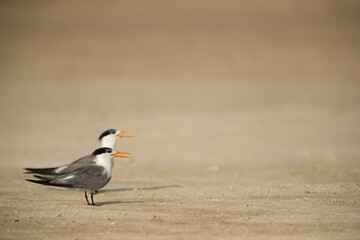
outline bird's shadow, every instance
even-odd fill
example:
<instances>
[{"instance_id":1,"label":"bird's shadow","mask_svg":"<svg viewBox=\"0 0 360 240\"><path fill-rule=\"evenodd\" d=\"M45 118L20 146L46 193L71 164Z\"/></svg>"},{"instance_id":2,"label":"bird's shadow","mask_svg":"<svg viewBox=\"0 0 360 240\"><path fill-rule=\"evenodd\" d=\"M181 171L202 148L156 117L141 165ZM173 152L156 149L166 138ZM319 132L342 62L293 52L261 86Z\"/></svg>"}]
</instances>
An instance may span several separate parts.
<instances>
[{"instance_id":1,"label":"bird's shadow","mask_svg":"<svg viewBox=\"0 0 360 240\"><path fill-rule=\"evenodd\" d=\"M97 194L108 192L115 192L134 191L147 191L163 189L170 188L181 188L184 186L178 185L164 185L160 186L144 187L124 188L108 189L104 189L98 190ZM108 201L104 202L99 202L95 205L98 206L100 206L114 204L125 204L142 203L146 203L143 201ZM65 191L65 189L62 189L50 188L50 190L55 191Z\"/></svg>"},{"instance_id":2,"label":"bird's shadow","mask_svg":"<svg viewBox=\"0 0 360 240\"><path fill-rule=\"evenodd\" d=\"M181 188L184 186L176 185L165 185L161 186L146 187L136 188L124 188L110 189L106 189L100 190L99 189L98 194L106 192L114 192L133 191L146 191L163 189L168 188ZM97 202L98 206L108 205L113 204L124 204L141 203L145 203L145 201L107 201L105 202Z\"/></svg>"},{"instance_id":3,"label":"bird's shadow","mask_svg":"<svg viewBox=\"0 0 360 240\"><path fill-rule=\"evenodd\" d=\"M141 203L146 203L143 201L107 201L105 202L98 202L96 203L98 207L99 206L114 204L126 204Z\"/></svg>"},{"instance_id":4,"label":"bird's shadow","mask_svg":"<svg viewBox=\"0 0 360 240\"><path fill-rule=\"evenodd\" d=\"M103 189L98 191L98 193L109 192L115 192L132 191L143 191L156 190L168 188L180 188L184 186L178 185L164 185L162 186L144 187L136 188L138 187L130 188L126 188L108 189Z\"/></svg>"}]
</instances>

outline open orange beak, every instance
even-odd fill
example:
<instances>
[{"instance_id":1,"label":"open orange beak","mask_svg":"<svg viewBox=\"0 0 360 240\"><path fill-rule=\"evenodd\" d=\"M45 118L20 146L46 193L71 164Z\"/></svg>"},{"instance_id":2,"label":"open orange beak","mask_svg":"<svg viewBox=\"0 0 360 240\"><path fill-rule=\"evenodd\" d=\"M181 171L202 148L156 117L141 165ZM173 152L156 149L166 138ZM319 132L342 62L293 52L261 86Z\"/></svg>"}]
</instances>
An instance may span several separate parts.
<instances>
[{"instance_id":1,"label":"open orange beak","mask_svg":"<svg viewBox=\"0 0 360 240\"><path fill-rule=\"evenodd\" d=\"M127 135L123 135L121 134L132 133L135 131L125 130L123 131L121 131L121 133L117 135L116 136L120 138L127 137L134 137L136 136Z\"/></svg>"},{"instance_id":2,"label":"open orange beak","mask_svg":"<svg viewBox=\"0 0 360 240\"><path fill-rule=\"evenodd\" d=\"M130 158L132 157L130 156L120 155L123 154L133 155L131 153L123 152L119 152L117 151L116 153L112 154L110 154L114 157Z\"/></svg>"}]
</instances>

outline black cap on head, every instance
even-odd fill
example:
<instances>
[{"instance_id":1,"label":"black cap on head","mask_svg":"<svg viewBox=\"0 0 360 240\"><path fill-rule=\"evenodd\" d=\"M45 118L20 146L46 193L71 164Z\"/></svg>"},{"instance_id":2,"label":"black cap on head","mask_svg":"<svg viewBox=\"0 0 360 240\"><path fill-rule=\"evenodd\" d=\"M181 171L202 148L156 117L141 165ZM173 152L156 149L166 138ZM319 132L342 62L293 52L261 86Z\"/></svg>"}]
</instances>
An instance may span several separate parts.
<instances>
[{"instance_id":1,"label":"black cap on head","mask_svg":"<svg viewBox=\"0 0 360 240\"><path fill-rule=\"evenodd\" d=\"M110 134L114 134L116 131L116 129L109 129L105 131L100 135L101 136L97 139L100 140L104 137Z\"/></svg>"},{"instance_id":2,"label":"black cap on head","mask_svg":"<svg viewBox=\"0 0 360 240\"><path fill-rule=\"evenodd\" d=\"M105 153L111 153L112 151L112 149L107 147L101 147L103 148L99 148L95 150L92 154L95 155L97 155Z\"/></svg>"}]
</instances>

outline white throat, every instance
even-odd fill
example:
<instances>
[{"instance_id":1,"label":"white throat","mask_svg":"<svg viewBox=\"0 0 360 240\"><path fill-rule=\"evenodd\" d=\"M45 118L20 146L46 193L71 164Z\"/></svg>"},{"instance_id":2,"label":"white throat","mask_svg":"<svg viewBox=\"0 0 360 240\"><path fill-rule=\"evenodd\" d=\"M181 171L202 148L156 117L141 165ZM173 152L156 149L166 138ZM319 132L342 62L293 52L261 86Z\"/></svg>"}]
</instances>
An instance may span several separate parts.
<instances>
[{"instance_id":1,"label":"white throat","mask_svg":"<svg viewBox=\"0 0 360 240\"><path fill-rule=\"evenodd\" d=\"M116 140L117 142L117 137L115 136L106 136L101 139L101 147L107 147L113 149L115 148Z\"/></svg>"},{"instance_id":2,"label":"white throat","mask_svg":"<svg viewBox=\"0 0 360 240\"><path fill-rule=\"evenodd\" d=\"M104 168L106 173L107 173L110 178L112 175L113 157L109 155L105 154L100 154L102 155L97 155L95 160L95 164Z\"/></svg>"}]
</instances>

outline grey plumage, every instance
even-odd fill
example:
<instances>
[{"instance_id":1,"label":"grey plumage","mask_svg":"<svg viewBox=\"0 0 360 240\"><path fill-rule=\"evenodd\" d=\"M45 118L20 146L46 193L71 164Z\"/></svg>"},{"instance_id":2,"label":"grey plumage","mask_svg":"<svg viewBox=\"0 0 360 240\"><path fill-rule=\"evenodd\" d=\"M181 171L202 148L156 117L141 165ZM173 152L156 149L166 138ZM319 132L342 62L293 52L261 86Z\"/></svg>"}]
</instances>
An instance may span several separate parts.
<instances>
[{"instance_id":1,"label":"grey plumage","mask_svg":"<svg viewBox=\"0 0 360 240\"><path fill-rule=\"evenodd\" d=\"M71 173L59 176L53 177L47 177L35 175L33 176L42 180L35 180L27 179L27 181L45 185L58 186L56 187L78 188L87 190L95 194L97 190L103 187L110 181L111 177L108 175L103 167L94 165L89 165L91 166L86 166L82 167Z\"/></svg>"},{"instance_id":2,"label":"grey plumage","mask_svg":"<svg viewBox=\"0 0 360 240\"><path fill-rule=\"evenodd\" d=\"M95 159L95 155L91 154L80 158L72 163L59 166L51 168L24 168L29 172L24 172L33 174L34 173L38 174L51 175L58 175L67 174L72 172L81 167L86 166L93 164Z\"/></svg>"},{"instance_id":3,"label":"grey plumage","mask_svg":"<svg viewBox=\"0 0 360 240\"><path fill-rule=\"evenodd\" d=\"M46 174L46 176L36 175L33 176L39 180L27 179L27 181L39 184L60 187L72 188L76 188L85 190L85 197L89 206L90 204L87 195L87 191L90 191L91 197L92 205L95 205L93 198L93 195L96 194L98 189L103 188L110 180L112 175L113 157L127 157L129 156L119 155L125 152L118 152L110 148L104 147L95 150L88 158L82 158L72 163L68 168L69 169L74 168L82 164L88 164L75 169L68 173L60 175L52 175Z\"/></svg>"}]
</instances>

